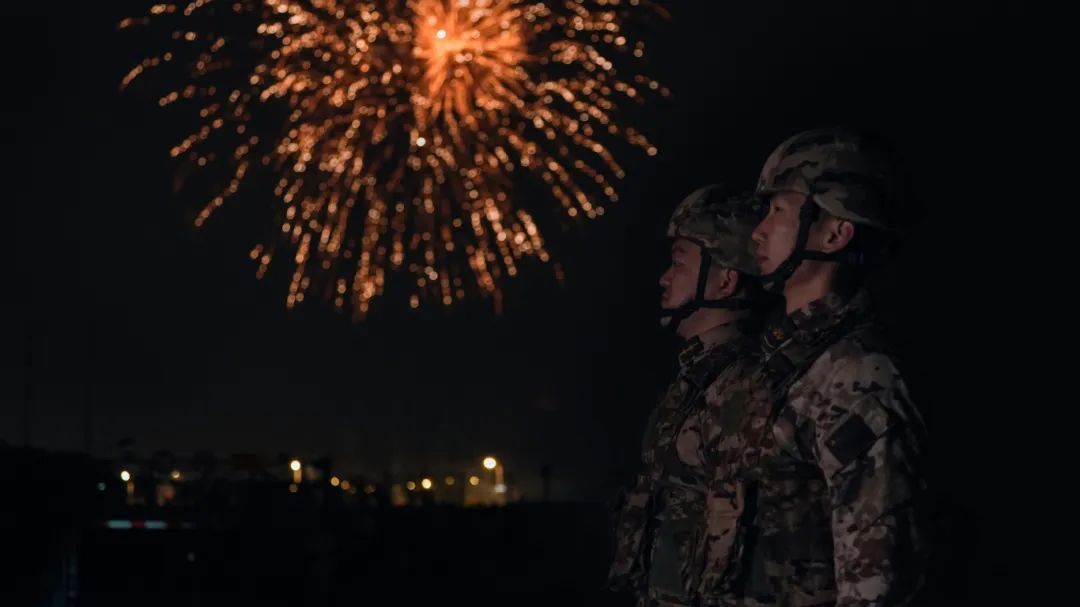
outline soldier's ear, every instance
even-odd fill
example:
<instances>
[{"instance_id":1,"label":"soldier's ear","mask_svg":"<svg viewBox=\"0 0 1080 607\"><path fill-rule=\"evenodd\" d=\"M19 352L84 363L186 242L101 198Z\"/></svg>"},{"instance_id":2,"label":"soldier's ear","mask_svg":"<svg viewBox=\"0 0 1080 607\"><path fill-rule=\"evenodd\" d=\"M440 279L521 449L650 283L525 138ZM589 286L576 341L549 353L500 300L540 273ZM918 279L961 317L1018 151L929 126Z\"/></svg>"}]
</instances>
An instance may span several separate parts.
<instances>
[{"instance_id":1,"label":"soldier's ear","mask_svg":"<svg viewBox=\"0 0 1080 607\"><path fill-rule=\"evenodd\" d=\"M854 237L856 226L849 221L833 217L829 217L825 222L824 228L825 228L821 245L821 250L826 253L831 253L839 251L848 245Z\"/></svg>"},{"instance_id":2,"label":"soldier's ear","mask_svg":"<svg viewBox=\"0 0 1080 607\"><path fill-rule=\"evenodd\" d=\"M710 284L710 291L713 292L708 294L708 299L718 300L727 298L735 294L739 287L739 273L735 270L720 266L715 266L711 269Z\"/></svg>"}]
</instances>

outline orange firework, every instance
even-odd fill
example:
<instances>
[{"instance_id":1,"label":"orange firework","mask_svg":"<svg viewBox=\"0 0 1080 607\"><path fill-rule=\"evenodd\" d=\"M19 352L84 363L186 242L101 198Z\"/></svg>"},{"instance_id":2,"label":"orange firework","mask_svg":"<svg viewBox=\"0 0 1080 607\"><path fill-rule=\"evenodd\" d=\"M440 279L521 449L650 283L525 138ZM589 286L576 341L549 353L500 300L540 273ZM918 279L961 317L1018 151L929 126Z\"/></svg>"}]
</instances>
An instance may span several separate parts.
<instances>
[{"instance_id":1,"label":"orange firework","mask_svg":"<svg viewBox=\"0 0 1080 607\"><path fill-rule=\"evenodd\" d=\"M194 105L202 124L173 147L170 154L197 167L225 167L224 188L211 198L194 221L199 227L258 170L272 175L280 205L280 234L252 248L260 279L283 247L294 268L286 302L291 308L315 292L362 318L385 288L388 271L407 271L413 284L412 307L430 299L448 305L472 292L498 297L500 279L518 274L518 260L531 255L546 263L551 258L534 218L515 198L514 188L530 178L543 187L570 218L602 216L605 204L619 199L613 182L625 176L610 147L620 140L654 155L656 150L641 133L616 121L621 104L641 103L648 94L668 95L657 82L633 71L643 54L644 43L631 40L624 23L643 10L638 0L565 0L544 3L515 0L197 0L186 5L157 4L147 17L121 21L121 28L158 24L172 31L170 51L144 60L123 78L122 89L150 69L180 62L185 83L159 98L162 106L183 102ZM260 126L273 119L283 121L272 137Z\"/></svg>"}]
</instances>

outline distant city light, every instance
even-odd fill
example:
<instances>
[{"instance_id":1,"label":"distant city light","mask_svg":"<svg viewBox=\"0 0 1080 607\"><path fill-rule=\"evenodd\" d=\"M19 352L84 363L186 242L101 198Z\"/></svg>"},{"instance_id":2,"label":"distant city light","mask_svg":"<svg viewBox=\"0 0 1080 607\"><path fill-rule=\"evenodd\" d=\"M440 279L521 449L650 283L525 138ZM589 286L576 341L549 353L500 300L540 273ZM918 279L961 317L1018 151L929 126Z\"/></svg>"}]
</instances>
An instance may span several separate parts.
<instances>
[{"instance_id":1,"label":"distant city light","mask_svg":"<svg viewBox=\"0 0 1080 607\"><path fill-rule=\"evenodd\" d=\"M340 485L342 490L345 491L350 491L351 485L351 483L347 480L343 480L345 481L341 481Z\"/></svg>"},{"instance_id":2,"label":"distant city light","mask_svg":"<svg viewBox=\"0 0 1080 607\"><path fill-rule=\"evenodd\" d=\"M103 482L99 482L97 485L98 490L101 491L105 491L106 489L106 484Z\"/></svg>"},{"instance_id":3,"label":"distant city light","mask_svg":"<svg viewBox=\"0 0 1080 607\"><path fill-rule=\"evenodd\" d=\"M300 470L301 468L301 462L298 460L293 459L290 463L290 468L295 472Z\"/></svg>"},{"instance_id":4,"label":"distant city light","mask_svg":"<svg viewBox=\"0 0 1080 607\"><path fill-rule=\"evenodd\" d=\"M421 482L421 486L426 490L430 490L431 489L433 484L431 479L427 478L423 478Z\"/></svg>"},{"instance_id":5,"label":"distant city light","mask_svg":"<svg viewBox=\"0 0 1080 607\"><path fill-rule=\"evenodd\" d=\"M489 456L484 458L483 463L484 468L491 470L495 469L498 465L497 460L493 457Z\"/></svg>"},{"instance_id":6,"label":"distant city light","mask_svg":"<svg viewBox=\"0 0 1080 607\"><path fill-rule=\"evenodd\" d=\"M410 491L414 491L416 487L416 483L412 481L408 481L406 484L407 489Z\"/></svg>"},{"instance_id":7,"label":"distant city light","mask_svg":"<svg viewBox=\"0 0 1080 607\"><path fill-rule=\"evenodd\" d=\"M130 481L131 477L130 473L126 470L123 470L120 475L121 479L125 482L126 482Z\"/></svg>"},{"instance_id":8,"label":"distant city light","mask_svg":"<svg viewBox=\"0 0 1080 607\"><path fill-rule=\"evenodd\" d=\"M290 483L289 488L289 492L294 494L298 492L298 485L295 483Z\"/></svg>"},{"instance_id":9,"label":"distant city light","mask_svg":"<svg viewBox=\"0 0 1080 607\"><path fill-rule=\"evenodd\" d=\"M332 476L330 480L330 484L335 487L339 486L341 482L339 478L335 476Z\"/></svg>"},{"instance_id":10,"label":"distant city light","mask_svg":"<svg viewBox=\"0 0 1080 607\"><path fill-rule=\"evenodd\" d=\"M454 477L452 476L448 476L445 480L445 484L448 486L452 486L454 485L456 481Z\"/></svg>"},{"instance_id":11,"label":"distant city light","mask_svg":"<svg viewBox=\"0 0 1080 607\"><path fill-rule=\"evenodd\" d=\"M371 484L367 484L364 489L364 492L369 495L373 494L376 490L376 489L375 485Z\"/></svg>"},{"instance_id":12,"label":"distant city light","mask_svg":"<svg viewBox=\"0 0 1080 607\"><path fill-rule=\"evenodd\" d=\"M112 519L105 521L104 526L110 529L119 530L165 530L170 528L193 529L197 528L196 524L189 522L170 522L159 520L141 520L119 519Z\"/></svg>"},{"instance_id":13,"label":"distant city light","mask_svg":"<svg viewBox=\"0 0 1080 607\"><path fill-rule=\"evenodd\" d=\"M494 492L499 494L506 493L507 488L505 484L499 483L501 484L496 484L494 488Z\"/></svg>"},{"instance_id":14,"label":"distant city light","mask_svg":"<svg viewBox=\"0 0 1080 607\"><path fill-rule=\"evenodd\" d=\"M480 479L476 476L470 476L469 481L470 485L475 486L479 485Z\"/></svg>"},{"instance_id":15,"label":"distant city light","mask_svg":"<svg viewBox=\"0 0 1080 607\"><path fill-rule=\"evenodd\" d=\"M178 470L173 470L170 475L172 480L176 480L177 481L181 480L182 476L181 472Z\"/></svg>"}]
</instances>

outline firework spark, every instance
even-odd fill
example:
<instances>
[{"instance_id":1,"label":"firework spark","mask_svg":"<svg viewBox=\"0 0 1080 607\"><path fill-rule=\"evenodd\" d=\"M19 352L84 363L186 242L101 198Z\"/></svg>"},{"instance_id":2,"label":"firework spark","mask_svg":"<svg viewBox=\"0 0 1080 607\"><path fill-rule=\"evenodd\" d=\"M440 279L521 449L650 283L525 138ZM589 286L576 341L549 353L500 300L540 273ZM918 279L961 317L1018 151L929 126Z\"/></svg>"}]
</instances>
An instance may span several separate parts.
<instances>
[{"instance_id":1,"label":"firework spark","mask_svg":"<svg viewBox=\"0 0 1080 607\"><path fill-rule=\"evenodd\" d=\"M531 256L547 263L551 257L533 216L514 199L514 187L530 177L543 187L569 218L602 216L605 204L619 199L613 182L625 176L611 149L614 142L625 142L655 156L656 150L640 132L617 121L621 104L640 103L648 94L669 94L657 81L633 72L643 55L644 43L631 40L625 24L639 13L662 10L637 0L557 0L545 3L516 0L196 0L187 5L157 4L146 17L123 20L119 27L160 26L171 33L170 51L138 63L122 80L123 89L148 71L179 63L184 84L159 98L160 105L193 104L201 124L172 148L171 155L199 167L224 167L224 188L211 198L194 221L200 227L259 169L272 176L280 206L280 234L251 249L260 279L283 248L294 266L286 303L291 308L315 292L362 318L385 287L388 270L407 270L414 285L409 305L430 299L448 305L472 292L499 297L500 278L517 275L519 260ZM274 115L273 108L284 108L283 126L273 138L252 124Z\"/></svg>"}]
</instances>

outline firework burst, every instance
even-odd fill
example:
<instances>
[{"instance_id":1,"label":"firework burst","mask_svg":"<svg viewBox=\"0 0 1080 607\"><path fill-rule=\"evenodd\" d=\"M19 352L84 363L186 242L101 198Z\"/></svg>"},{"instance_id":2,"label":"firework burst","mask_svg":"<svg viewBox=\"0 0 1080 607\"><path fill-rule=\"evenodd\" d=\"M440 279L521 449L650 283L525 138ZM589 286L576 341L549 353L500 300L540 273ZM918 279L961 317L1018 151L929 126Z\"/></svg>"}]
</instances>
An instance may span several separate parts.
<instances>
[{"instance_id":1,"label":"firework burst","mask_svg":"<svg viewBox=\"0 0 1080 607\"><path fill-rule=\"evenodd\" d=\"M500 297L500 279L517 274L521 258L552 259L535 220L513 193L523 180L535 180L569 218L602 216L605 204L619 200L614 183L625 175L611 148L620 141L654 156L657 151L641 133L617 121L621 104L641 103L647 95L668 95L659 83L636 72L645 44L632 40L625 24L632 18L661 10L638 0L555 0L547 3L512 0L196 0L188 4L155 4L146 17L125 19L119 27L152 26L171 33L170 51L143 60L122 79L122 89L150 70L177 64L185 83L160 97L160 106L184 103L199 115L200 125L172 148L170 155L196 168L218 168L223 186L198 213L195 223L200 227L259 170L271 176L279 203L278 234L251 249L260 279L275 258L285 255L293 270L286 302L290 308L316 293L362 318L384 289L389 271L407 271L413 286L410 305L433 300L447 306L471 293ZM254 128L277 119L280 129Z\"/></svg>"}]
</instances>

